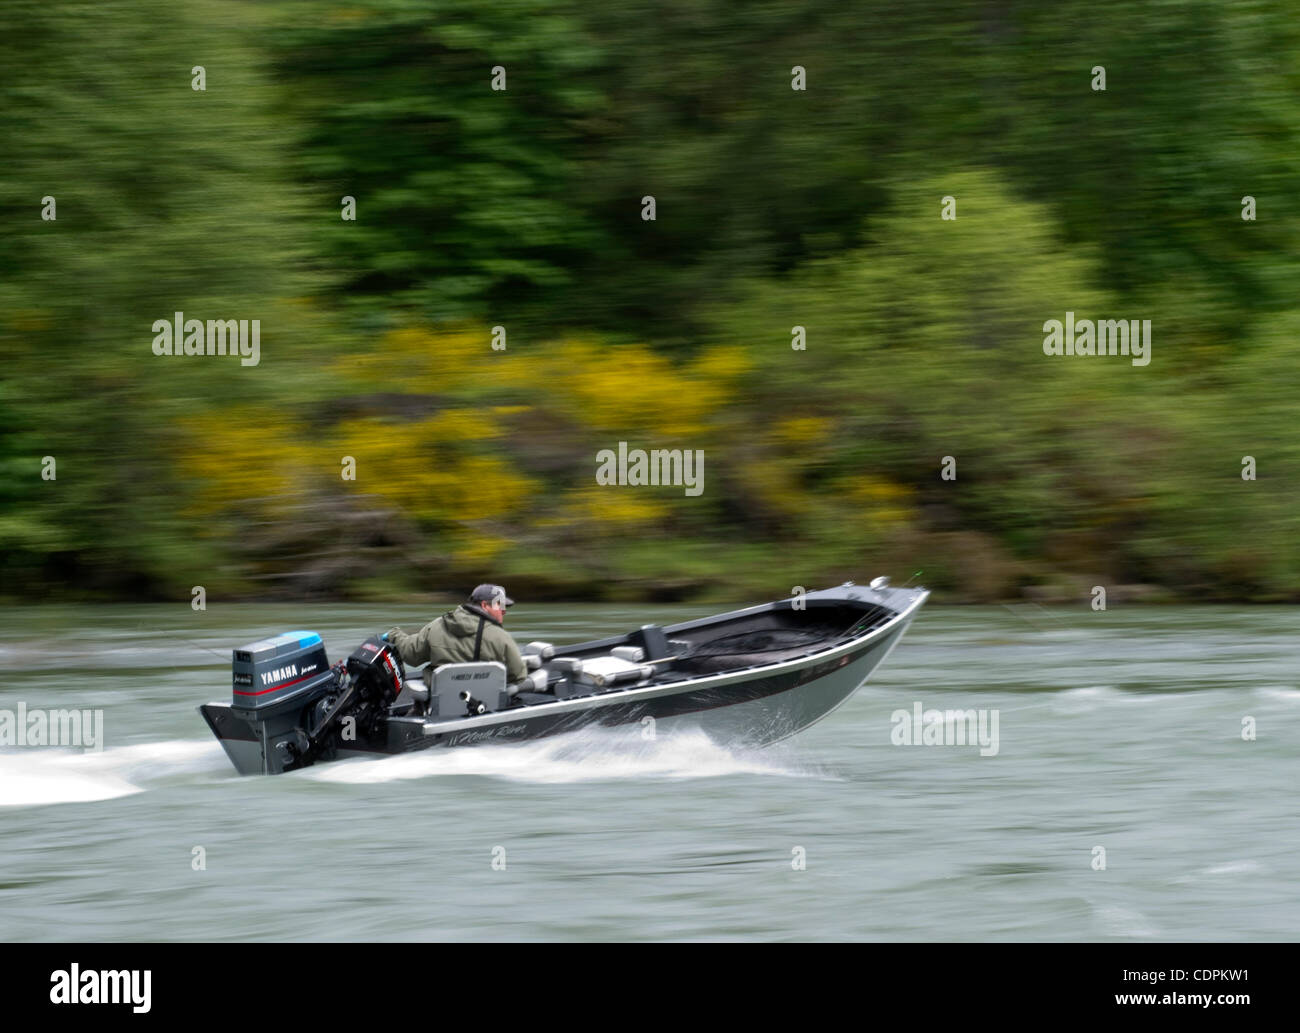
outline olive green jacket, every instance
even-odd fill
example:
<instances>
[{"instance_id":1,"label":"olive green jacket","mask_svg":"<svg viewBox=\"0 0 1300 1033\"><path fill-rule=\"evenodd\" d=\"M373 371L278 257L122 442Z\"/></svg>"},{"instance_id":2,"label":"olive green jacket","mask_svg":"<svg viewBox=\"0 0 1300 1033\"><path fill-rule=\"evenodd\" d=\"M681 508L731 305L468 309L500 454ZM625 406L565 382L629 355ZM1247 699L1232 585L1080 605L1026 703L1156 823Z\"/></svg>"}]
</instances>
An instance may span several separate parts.
<instances>
[{"instance_id":1,"label":"olive green jacket","mask_svg":"<svg viewBox=\"0 0 1300 1033\"><path fill-rule=\"evenodd\" d=\"M432 621L415 634L407 634L398 629L389 630L388 638L396 647L404 663L413 666L474 661L476 633L482 620L483 631L478 660L502 662L506 668L508 685L524 680L527 671L518 646L500 623L471 604L462 604L456 609Z\"/></svg>"}]
</instances>

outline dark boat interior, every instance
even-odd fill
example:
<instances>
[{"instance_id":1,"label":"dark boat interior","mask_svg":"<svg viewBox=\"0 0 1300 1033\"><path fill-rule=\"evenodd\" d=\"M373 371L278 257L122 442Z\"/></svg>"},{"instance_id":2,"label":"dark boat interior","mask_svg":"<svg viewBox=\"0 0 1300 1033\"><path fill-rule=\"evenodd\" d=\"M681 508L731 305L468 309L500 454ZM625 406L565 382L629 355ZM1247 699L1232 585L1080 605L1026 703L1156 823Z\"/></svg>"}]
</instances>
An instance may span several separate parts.
<instances>
[{"instance_id":1,"label":"dark boat interior","mask_svg":"<svg viewBox=\"0 0 1300 1033\"><path fill-rule=\"evenodd\" d=\"M850 604L835 600L808 600L806 607L796 608L789 599L749 612L717 616L670 626L647 625L624 635L554 648L554 659L546 663L548 668L565 659L586 659L608 656L614 648L630 646L641 649L645 661L655 666L654 676L648 681L623 684L606 691L675 683L722 672L738 671L797 659L826 649L842 641L861 637L891 621L898 613L889 607L871 604ZM512 707L553 703L559 698L555 694L521 691L512 699ZM410 700L404 693L392 710L396 716L410 711Z\"/></svg>"},{"instance_id":2,"label":"dark boat interior","mask_svg":"<svg viewBox=\"0 0 1300 1033\"><path fill-rule=\"evenodd\" d=\"M557 649L557 656L587 657L608 653L613 646L630 645L643 647L648 660L669 659L654 681L663 682L787 661L825 649L842 640L861 636L890 621L896 612L884 606L859 606L812 601L806 608L798 609L785 601L759 611L734 617L712 618L659 629L652 626L634 631L625 636Z\"/></svg>"}]
</instances>

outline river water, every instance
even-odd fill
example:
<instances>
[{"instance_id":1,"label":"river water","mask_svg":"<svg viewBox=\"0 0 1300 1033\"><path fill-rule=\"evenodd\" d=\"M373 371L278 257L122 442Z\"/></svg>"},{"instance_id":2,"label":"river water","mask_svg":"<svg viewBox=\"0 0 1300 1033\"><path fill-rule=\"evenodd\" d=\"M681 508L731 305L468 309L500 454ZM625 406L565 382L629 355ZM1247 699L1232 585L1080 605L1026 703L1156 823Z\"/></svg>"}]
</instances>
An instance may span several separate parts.
<instances>
[{"instance_id":1,"label":"river water","mask_svg":"<svg viewBox=\"0 0 1300 1033\"><path fill-rule=\"evenodd\" d=\"M322 632L332 661L394 622L411 629L432 615L410 607L245 606L0 609L0 708L102 708L105 746L96 752L49 747L0 747L0 940L625 940L1270 940L1300 936L1298 611L1290 608L927 608L873 680L826 720L775 748L731 750L687 729L647 742L635 731L593 731L536 743L481 746L374 760L351 760L274 778L238 778L194 706L229 696L229 648L285 629ZM520 639L565 642L703 615L701 607L518 606L508 626ZM894 744L894 713L922 708L984 711L997 718L998 746Z\"/></svg>"}]
</instances>

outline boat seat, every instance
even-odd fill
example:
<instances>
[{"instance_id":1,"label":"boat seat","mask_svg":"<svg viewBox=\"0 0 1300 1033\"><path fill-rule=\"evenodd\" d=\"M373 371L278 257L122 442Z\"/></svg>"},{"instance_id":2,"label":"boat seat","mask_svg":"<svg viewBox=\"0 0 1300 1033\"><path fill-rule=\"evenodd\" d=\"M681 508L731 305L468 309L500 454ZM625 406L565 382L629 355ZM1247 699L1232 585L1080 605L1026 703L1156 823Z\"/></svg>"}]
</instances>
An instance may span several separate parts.
<instances>
[{"instance_id":1,"label":"boat seat","mask_svg":"<svg viewBox=\"0 0 1300 1033\"><path fill-rule=\"evenodd\" d=\"M629 636L629 640L641 646L644 651L644 657L646 661L652 661L664 659L672 655L664 630L661 626L650 624L642 626L637 632Z\"/></svg>"},{"instance_id":2,"label":"boat seat","mask_svg":"<svg viewBox=\"0 0 1300 1033\"><path fill-rule=\"evenodd\" d=\"M466 702L460 699L460 693L465 690L475 699L484 703L490 711L502 710L509 706L511 697L507 689L505 664L495 661L440 664L434 667L431 675L426 674L429 687L426 713L430 716L446 718L467 716Z\"/></svg>"}]
</instances>

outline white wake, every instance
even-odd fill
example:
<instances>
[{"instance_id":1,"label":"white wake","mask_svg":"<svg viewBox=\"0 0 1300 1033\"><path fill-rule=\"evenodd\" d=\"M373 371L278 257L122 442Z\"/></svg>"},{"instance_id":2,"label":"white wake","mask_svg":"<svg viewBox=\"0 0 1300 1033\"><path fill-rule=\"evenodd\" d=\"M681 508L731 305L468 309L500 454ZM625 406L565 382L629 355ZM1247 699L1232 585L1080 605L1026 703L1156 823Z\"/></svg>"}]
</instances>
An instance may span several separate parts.
<instances>
[{"instance_id":1,"label":"white wake","mask_svg":"<svg viewBox=\"0 0 1300 1033\"><path fill-rule=\"evenodd\" d=\"M105 800L140 792L162 779L219 769L230 765L219 744L190 741L164 741L116 747L99 752L84 752L79 749L33 747L0 751L0 807L16 807Z\"/></svg>"},{"instance_id":2,"label":"white wake","mask_svg":"<svg viewBox=\"0 0 1300 1033\"><path fill-rule=\"evenodd\" d=\"M551 738L516 744L484 744L467 747L433 748L415 753L375 759L351 759L305 770L302 776L325 782L364 784L442 776L482 776L522 782L561 783L622 779L691 779L746 775L831 779L835 776L793 761L788 751L779 747L763 749L733 749L720 745L696 728L661 733L653 740L642 739L639 726L628 730L593 727Z\"/></svg>"}]
</instances>

